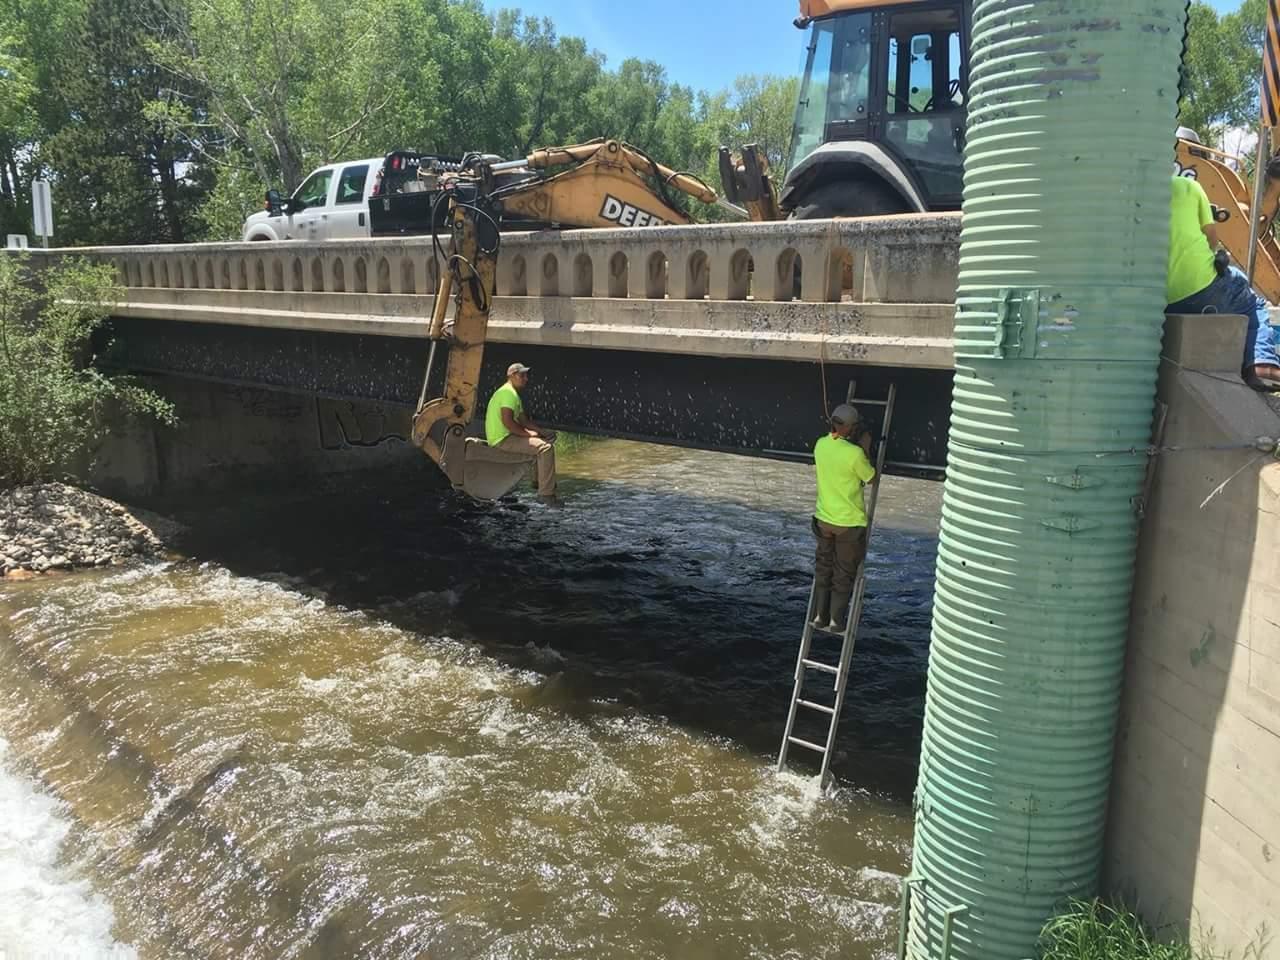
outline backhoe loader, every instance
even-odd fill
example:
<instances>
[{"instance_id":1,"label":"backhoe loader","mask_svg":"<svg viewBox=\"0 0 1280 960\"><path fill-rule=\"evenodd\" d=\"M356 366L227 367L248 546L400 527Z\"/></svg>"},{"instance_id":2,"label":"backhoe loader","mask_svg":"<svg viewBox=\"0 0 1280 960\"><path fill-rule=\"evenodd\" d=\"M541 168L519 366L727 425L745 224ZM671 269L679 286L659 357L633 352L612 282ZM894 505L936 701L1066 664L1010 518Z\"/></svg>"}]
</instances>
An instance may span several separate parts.
<instances>
[{"instance_id":1,"label":"backhoe loader","mask_svg":"<svg viewBox=\"0 0 1280 960\"><path fill-rule=\"evenodd\" d=\"M521 160L506 161L492 155L470 154L458 160L400 151L388 155L369 204L373 235L425 233L443 225L442 178L460 175L484 182L489 214L503 226L515 229L554 227L638 227L693 223L693 218L681 206L676 193L725 210L736 218L746 220L780 219L775 189L768 178L767 163L752 144L744 148L742 162L726 159L727 151L722 151L721 170L729 196L743 198L743 207L721 197L698 177L668 168L635 147L617 140L597 139L584 144L539 149Z\"/></svg>"},{"instance_id":2,"label":"backhoe loader","mask_svg":"<svg viewBox=\"0 0 1280 960\"><path fill-rule=\"evenodd\" d=\"M721 177L747 206L741 209L721 199L697 177L670 170L619 141L604 140L576 146L540 150L519 162L475 155L458 161L401 152L388 156L378 189L369 202L374 234L431 232L433 249L444 262L429 328L430 351L412 426L412 441L437 463L455 487L478 499L498 499L516 486L528 471L529 459L492 448L472 429L502 226L638 227L691 222L667 191L671 188L708 204L717 203L751 219L779 218L776 193L767 174L767 164L752 145L744 148L742 160L721 152ZM435 388L437 360L443 348L445 359L443 383ZM448 250L441 241L448 234Z\"/></svg>"}]
</instances>

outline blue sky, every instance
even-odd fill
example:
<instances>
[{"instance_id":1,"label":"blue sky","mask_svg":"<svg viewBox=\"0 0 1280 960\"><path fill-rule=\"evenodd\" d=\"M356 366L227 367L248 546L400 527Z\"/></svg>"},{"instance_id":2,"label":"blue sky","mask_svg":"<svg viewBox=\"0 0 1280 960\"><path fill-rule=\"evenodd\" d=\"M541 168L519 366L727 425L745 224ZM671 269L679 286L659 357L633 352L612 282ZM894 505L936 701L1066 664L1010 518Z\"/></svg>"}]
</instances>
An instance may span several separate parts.
<instances>
[{"instance_id":1,"label":"blue sky","mask_svg":"<svg viewBox=\"0 0 1280 960\"><path fill-rule=\"evenodd\" d=\"M656 0L483 0L490 11L515 6L527 14L552 18L560 35L582 36L591 47L606 55L608 65L614 67L630 55L663 63L671 80L697 88L713 90L728 86L737 75L748 73L790 74L799 68L803 34L791 25L799 6L794 0ZM1220 11L1237 9L1240 0L1209 0Z\"/></svg>"}]
</instances>

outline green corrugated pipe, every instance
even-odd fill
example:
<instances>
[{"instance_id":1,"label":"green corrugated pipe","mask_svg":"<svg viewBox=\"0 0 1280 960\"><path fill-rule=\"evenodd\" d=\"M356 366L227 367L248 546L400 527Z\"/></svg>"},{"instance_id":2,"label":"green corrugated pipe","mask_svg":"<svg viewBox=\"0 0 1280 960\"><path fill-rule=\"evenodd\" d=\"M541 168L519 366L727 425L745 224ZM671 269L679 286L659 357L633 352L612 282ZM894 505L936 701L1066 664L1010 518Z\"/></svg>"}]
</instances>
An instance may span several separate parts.
<instances>
[{"instance_id":1,"label":"green corrugated pipe","mask_svg":"<svg viewBox=\"0 0 1280 960\"><path fill-rule=\"evenodd\" d=\"M1145 465L1139 456L1097 456L1148 444L1162 328L1173 140L1186 0L978 0L974 13L956 339L957 364L940 545L905 946L910 960L1013 960L1033 956L1039 928L1066 897L1096 892L1136 545L1136 505Z\"/></svg>"}]
</instances>

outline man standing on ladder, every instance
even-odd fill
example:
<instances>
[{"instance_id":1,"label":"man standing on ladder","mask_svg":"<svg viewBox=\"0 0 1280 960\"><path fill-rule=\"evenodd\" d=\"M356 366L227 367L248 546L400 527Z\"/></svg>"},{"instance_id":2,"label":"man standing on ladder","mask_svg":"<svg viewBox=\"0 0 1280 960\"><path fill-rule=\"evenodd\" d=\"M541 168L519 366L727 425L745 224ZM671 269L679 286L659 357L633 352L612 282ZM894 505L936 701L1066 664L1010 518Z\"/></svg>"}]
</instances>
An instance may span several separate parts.
<instances>
[{"instance_id":1,"label":"man standing on ladder","mask_svg":"<svg viewBox=\"0 0 1280 960\"><path fill-rule=\"evenodd\" d=\"M876 472L869 459L872 440L869 430L859 429L856 444L851 437L861 421L857 410L849 404L840 404L830 413L831 432L816 440L814 453L817 481L817 499L812 528L817 539L813 601L810 617L815 626L839 632L843 630L859 567L864 560L867 547L867 516L863 498L864 485L874 479Z\"/></svg>"}]
</instances>

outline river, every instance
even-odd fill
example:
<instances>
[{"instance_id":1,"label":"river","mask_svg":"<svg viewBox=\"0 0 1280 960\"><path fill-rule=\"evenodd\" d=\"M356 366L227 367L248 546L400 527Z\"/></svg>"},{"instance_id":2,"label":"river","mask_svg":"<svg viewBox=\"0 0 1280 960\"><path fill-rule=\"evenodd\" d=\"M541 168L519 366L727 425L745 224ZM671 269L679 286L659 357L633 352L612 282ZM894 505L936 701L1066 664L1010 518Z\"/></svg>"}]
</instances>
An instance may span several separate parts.
<instances>
[{"instance_id":1,"label":"river","mask_svg":"<svg viewBox=\"0 0 1280 960\"><path fill-rule=\"evenodd\" d=\"M390 477L206 507L190 515L183 560L0 586L0 810L20 810L0 828L0 885L26 914L0 921L0 950L10 956L572 958L889 958L894 953L898 888L910 858L910 795L920 726L941 485L888 479L871 548L868 601L835 762L836 785L822 793L808 767L780 776L771 767L785 712L811 568L811 467L604 440L562 458L564 510L527 500L482 506Z\"/></svg>"}]
</instances>

